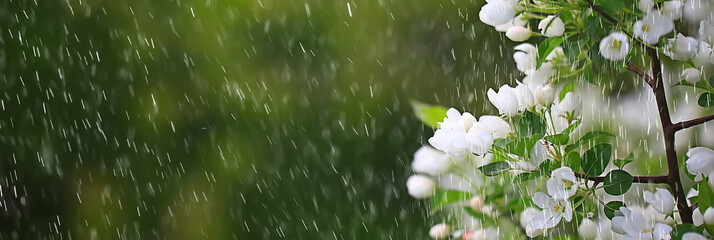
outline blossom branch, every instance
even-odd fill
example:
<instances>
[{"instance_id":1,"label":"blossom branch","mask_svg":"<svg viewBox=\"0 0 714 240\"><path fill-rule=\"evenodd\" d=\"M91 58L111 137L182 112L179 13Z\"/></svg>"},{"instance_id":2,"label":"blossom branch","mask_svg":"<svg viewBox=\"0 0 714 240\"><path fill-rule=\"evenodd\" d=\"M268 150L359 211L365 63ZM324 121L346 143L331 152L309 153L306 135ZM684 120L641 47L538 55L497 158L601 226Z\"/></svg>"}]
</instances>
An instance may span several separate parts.
<instances>
[{"instance_id":1,"label":"blossom branch","mask_svg":"<svg viewBox=\"0 0 714 240\"><path fill-rule=\"evenodd\" d=\"M592 0L585 0L592 9L614 25L619 27L619 22L613 17L611 16L605 11L601 8L595 5ZM652 47L646 45L639 41L630 33L626 31L623 31L628 37L634 41L643 48L652 49Z\"/></svg>"},{"instance_id":2,"label":"blossom branch","mask_svg":"<svg viewBox=\"0 0 714 240\"><path fill-rule=\"evenodd\" d=\"M706 116L687 121L680 122L672 124L668 130L674 132L691 127L708 122L709 121L714 120L714 114Z\"/></svg>"},{"instance_id":3,"label":"blossom branch","mask_svg":"<svg viewBox=\"0 0 714 240\"><path fill-rule=\"evenodd\" d=\"M668 183L668 176L666 175L662 175L660 176L633 176L633 182L638 183ZM583 174L578 173L574 173L577 178L585 179L591 181L598 182L596 183L604 182L604 177L590 177Z\"/></svg>"}]
</instances>

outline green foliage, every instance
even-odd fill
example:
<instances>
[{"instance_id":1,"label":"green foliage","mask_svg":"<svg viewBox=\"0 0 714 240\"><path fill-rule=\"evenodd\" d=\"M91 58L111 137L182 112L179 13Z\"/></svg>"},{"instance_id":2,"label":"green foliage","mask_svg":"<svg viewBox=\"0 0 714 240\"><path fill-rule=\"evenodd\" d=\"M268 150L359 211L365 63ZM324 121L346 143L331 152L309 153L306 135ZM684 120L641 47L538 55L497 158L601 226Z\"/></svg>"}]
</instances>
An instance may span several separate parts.
<instances>
[{"instance_id":1,"label":"green foliage","mask_svg":"<svg viewBox=\"0 0 714 240\"><path fill-rule=\"evenodd\" d=\"M566 145L569 141L569 135L564 133L563 134L559 134L547 136L544 139L547 141L556 145Z\"/></svg>"},{"instance_id":2,"label":"green foliage","mask_svg":"<svg viewBox=\"0 0 714 240\"><path fill-rule=\"evenodd\" d=\"M538 47L538 52L536 62L536 68L539 69L542 65L549 54L563 42L563 38L561 37L554 37L552 38L548 38L541 43Z\"/></svg>"},{"instance_id":3,"label":"green foliage","mask_svg":"<svg viewBox=\"0 0 714 240\"><path fill-rule=\"evenodd\" d=\"M612 219L615 215L615 211L619 211L620 207L622 207L626 206L623 202L619 201L611 201L604 205L604 209L603 209L605 214L608 219L612 220Z\"/></svg>"},{"instance_id":4,"label":"green foliage","mask_svg":"<svg viewBox=\"0 0 714 240\"><path fill-rule=\"evenodd\" d=\"M415 116L425 124L433 128L438 128L438 122L441 122L446 116L447 109L439 106L428 105L411 99L410 103L414 110Z\"/></svg>"},{"instance_id":5,"label":"green foliage","mask_svg":"<svg viewBox=\"0 0 714 240\"><path fill-rule=\"evenodd\" d=\"M697 197L696 201L701 212L703 214L706 210L714 205L714 192L708 183L708 179L704 179L703 181L698 184L699 193ZM710 232L714 233L714 225L705 225L706 229Z\"/></svg>"},{"instance_id":6,"label":"green foliage","mask_svg":"<svg viewBox=\"0 0 714 240\"><path fill-rule=\"evenodd\" d=\"M581 158L579 153L575 152L570 152L566 157L566 165L575 171L578 169L580 169L581 163Z\"/></svg>"},{"instance_id":7,"label":"green foliage","mask_svg":"<svg viewBox=\"0 0 714 240\"><path fill-rule=\"evenodd\" d=\"M606 137L614 137L614 135L610 133L602 131L593 131L587 133L577 141L573 144L570 145L566 147L565 152L569 152L586 143L587 143Z\"/></svg>"},{"instance_id":8,"label":"green foliage","mask_svg":"<svg viewBox=\"0 0 714 240\"><path fill-rule=\"evenodd\" d=\"M501 173L511 169L511 165L504 161L496 161L498 162L493 162L480 167L477 169L480 171L485 175L488 176L494 176Z\"/></svg>"},{"instance_id":9,"label":"green foliage","mask_svg":"<svg viewBox=\"0 0 714 240\"><path fill-rule=\"evenodd\" d=\"M613 161L613 164L619 168L621 169L626 165L634 161L634 154L632 153L630 153L626 158L622 159L617 159Z\"/></svg>"},{"instance_id":10,"label":"green foliage","mask_svg":"<svg viewBox=\"0 0 714 240\"><path fill-rule=\"evenodd\" d=\"M617 195L621 195L628 191L631 186L633 182L633 178L628 172L621 170L614 170L609 173L605 177L603 182L604 186L604 189L608 194L616 196Z\"/></svg>"},{"instance_id":11,"label":"green foliage","mask_svg":"<svg viewBox=\"0 0 714 240\"><path fill-rule=\"evenodd\" d=\"M574 90L575 85L576 81L572 81L566 85L561 91L559 97L559 101L562 101L565 97L565 95L569 92L573 92Z\"/></svg>"},{"instance_id":12,"label":"green foliage","mask_svg":"<svg viewBox=\"0 0 714 240\"><path fill-rule=\"evenodd\" d=\"M538 134L539 138L546 134L547 128L546 122L543 118L538 115L534 113L529 111L525 111L518 124L518 136L522 138L525 137L530 137Z\"/></svg>"},{"instance_id":13,"label":"green foliage","mask_svg":"<svg viewBox=\"0 0 714 240\"><path fill-rule=\"evenodd\" d=\"M698 100L698 102L699 106L704 107L710 107L714 106L714 93L708 92L701 94Z\"/></svg>"},{"instance_id":14,"label":"green foliage","mask_svg":"<svg viewBox=\"0 0 714 240\"><path fill-rule=\"evenodd\" d=\"M612 147L610 144L598 144L584 153L581 159L581 166L583 170L585 175L592 177L596 177L603 173L606 167L610 162Z\"/></svg>"},{"instance_id":15,"label":"green foliage","mask_svg":"<svg viewBox=\"0 0 714 240\"><path fill-rule=\"evenodd\" d=\"M622 0L594 0L594 4L600 7L611 15L615 15L616 16L625 6Z\"/></svg>"},{"instance_id":16,"label":"green foliage","mask_svg":"<svg viewBox=\"0 0 714 240\"><path fill-rule=\"evenodd\" d=\"M436 190L434 194L431 199L431 206L432 214L437 212L447 205L457 202L469 200L472 196L471 193L454 190Z\"/></svg>"},{"instance_id":17,"label":"green foliage","mask_svg":"<svg viewBox=\"0 0 714 240\"><path fill-rule=\"evenodd\" d=\"M540 165L535 171L522 173L516 176L516 177L513 182L519 183L538 178L543 176L547 176L548 175L550 171L550 167L552 163L550 160L547 160L540 164Z\"/></svg>"},{"instance_id":18,"label":"green foliage","mask_svg":"<svg viewBox=\"0 0 714 240\"><path fill-rule=\"evenodd\" d=\"M671 233L672 240L681 240L683 235L690 232L695 232L701 234L703 233L697 228L697 227L692 224L681 224L674 227Z\"/></svg>"},{"instance_id":19,"label":"green foliage","mask_svg":"<svg viewBox=\"0 0 714 240\"><path fill-rule=\"evenodd\" d=\"M505 149L506 152L522 157L527 158L531 150L534 146L540 139L540 135L533 135L535 136L523 137L515 139L503 139L497 140L496 146L499 146Z\"/></svg>"}]
</instances>

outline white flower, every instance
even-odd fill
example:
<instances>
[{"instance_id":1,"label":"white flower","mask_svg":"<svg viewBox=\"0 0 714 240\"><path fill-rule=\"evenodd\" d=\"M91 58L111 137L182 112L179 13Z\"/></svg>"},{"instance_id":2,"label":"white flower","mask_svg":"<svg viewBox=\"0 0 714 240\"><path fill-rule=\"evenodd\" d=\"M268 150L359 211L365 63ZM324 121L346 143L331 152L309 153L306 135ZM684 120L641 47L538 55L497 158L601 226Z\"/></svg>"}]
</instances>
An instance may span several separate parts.
<instances>
[{"instance_id":1,"label":"white flower","mask_svg":"<svg viewBox=\"0 0 714 240\"><path fill-rule=\"evenodd\" d=\"M475 196L470 199L469 205L471 209L475 212L480 212L485 202L482 196Z\"/></svg>"},{"instance_id":2,"label":"white flower","mask_svg":"<svg viewBox=\"0 0 714 240\"><path fill-rule=\"evenodd\" d=\"M536 104L536 101L531 90L527 85L523 84L518 84L515 88L515 90L519 104L518 108L519 110L520 111L533 108Z\"/></svg>"},{"instance_id":3,"label":"white flower","mask_svg":"<svg viewBox=\"0 0 714 240\"><path fill-rule=\"evenodd\" d=\"M427 174L433 176L437 176L446 173L450 169L452 165L452 161L448 155L440 151L428 146L423 146L417 150L414 155L414 159L411 165L412 169L417 173Z\"/></svg>"},{"instance_id":4,"label":"white flower","mask_svg":"<svg viewBox=\"0 0 714 240\"><path fill-rule=\"evenodd\" d=\"M568 167L561 167L552 171L552 177L547 180L547 191L550 196L557 200L566 200L571 197L574 196L577 191L579 184L572 169Z\"/></svg>"},{"instance_id":5,"label":"white flower","mask_svg":"<svg viewBox=\"0 0 714 240\"><path fill-rule=\"evenodd\" d=\"M625 207L621 207L620 212L624 215L620 216L616 216L612 218L612 223L611 228L614 232L625 235L625 239L654 239L658 240L669 239L672 227L662 223L658 223L653 226L649 225L642 215L641 213L633 211Z\"/></svg>"},{"instance_id":6,"label":"white flower","mask_svg":"<svg viewBox=\"0 0 714 240\"><path fill-rule=\"evenodd\" d=\"M573 216L572 207L569 201L565 200L557 200L542 192L536 192L533 197L533 202L543 210L534 217L532 219L526 228L526 234L530 237L535 237L543 233L543 231L554 227L564 218L567 222L571 222Z\"/></svg>"},{"instance_id":7,"label":"white flower","mask_svg":"<svg viewBox=\"0 0 714 240\"><path fill-rule=\"evenodd\" d=\"M465 136L468 148L471 152L478 155L482 155L488 152L491 148L494 142L493 132L486 124L475 122L471 128Z\"/></svg>"},{"instance_id":8,"label":"white flower","mask_svg":"<svg viewBox=\"0 0 714 240\"><path fill-rule=\"evenodd\" d=\"M709 19L711 20L702 20L700 23L699 32L701 40L711 45L714 44L714 19Z\"/></svg>"},{"instance_id":9,"label":"white flower","mask_svg":"<svg viewBox=\"0 0 714 240\"><path fill-rule=\"evenodd\" d=\"M582 105L581 101L579 96L572 92L568 92L560 102L556 103L553 110L555 116L560 116L565 117L571 115L575 117L580 116L580 109Z\"/></svg>"},{"instance_id":10,"label":"white flower","mask_svg":"<svg viewBox=\"0 0 714 240\"><path fill-rule=\"evenodd\" d=\"M491 26L495 27L499 25L505 24L512 20L515 16L517 12L512 5L507 2L501 1L491 1L484 5L481 9L479 13L479 19L484 23Z\"/></svg>"},{"instance_id":11,"label":"white flower","mask_svg":"<svg viewBox=\"0 0 714 240\"><path fill-rule=\"evenodd\" d=\"M457 109L451 108L447 112L447 117L444 118L443 122L438 123L441 129L453 129L455 128L458 129L466 130L470 129L473 123L476 122L476 118L471 114L465 111L462 115Z\"/></svg>"},{"instance_id":12,"label":"white flower","mask_svg":"<svg viewBox=\"0 0 714 240\"><path fill-rule=\"evenodd\" d=\"M695 24L709 17L713 10L714 2L710 0L686 0L683 9L683 18L691 24Z\"/></svg>"},{"instance_id":13,"label":"white flower","mask_svg":"<svg viewBox=\"0 0 714 240\"><path fill-rule=\"evenodd\" d=\"M531 36L531 31L528 29L524 27L520 26L513 26L509 28L508 29L505 34L509 39L515 42L522 42L528 40Z\"/></svg>"},{"instance_id":14,"label":"white flower","mask_svg":"<svg viewBox=\"0 0 714 240\"><path fill-rule=\"evenodd\" d=\"M512 27L516 26L520 27L524 27L527 23L528 18L526 17L524 13L521 13L521 14L515 17L510 21L506 23L496 26L495 25L495 29L499 32L505 32ZM517 5L516 9L519 7Z\"/></svg>"},{"instance_id":15,"label":"white flower","mask_svg":"<svg viewBox=\"0 0 714 240\"><path fill-rule=\"evenodd\" d=\"M543 85L548 83L551 78L555 73L552 63L548 62L544 62L539 69L531 71L528 75L523 78L523 83L529 85Z\"/></svg>"},{"instance_id":16,"label":"white flower","mask_svg":"<svg viewBox=\"0 0 714 240\"><path fill-rule=\"evenodd\" d=\"M487 93L488 98L493 105L499 110L499 113L510 117L515 116L518 112L518 108L519 102L515 90L507 85L503 85L499 88L499 92L495 92L493 89L489 89Z\"/></svg>"},{"instance_id":17,"label":"white flower","mask_svg":"<svg viewBox=\"0 0 714 240\"><path fill-rule=\"evenodd\" d=\"M706 240L708 239L704 236L698 233L694 232L689 232L682 235L682 240Z\"/></svg>"},{"instance_id":18,"label":"white flower","mask_svg":"<svg viewBox=\"0 0 714 240\"><path fill-rule=\"evenodd\" d=\"M478 122L486 125L492 132L494 139L498 139L505 138L512 132L511 127L508 122L507 122L498 116L487 115L483 115L479 117Z\"/></svg>"},{"instance_id":19,"label":"white flower","mask_svg":"<svg viewBox=\"0 0 714 240\"><path fill-rule=\"evenodd\" d=\"M451 232L451 227L448 225L444 223L440 223L435 225L429 230L429 235L431 238L438 239L444 239L448 237L450 237L449 236Z\"/></svg>"},{"instance_id":20,"label":"white flower","mask_svg":"<svg viewBox=\"0 0 714 240\"><path fill-rule=\"evenodd\" d=\"M418 199L422 199L431 197L434 192L436 188L436 183L430 178L423 175L416 174L409 177L406 183L407 188L409 194L413 197Z\"/></svg>"},{"instance_id":21,"label":"white flower","mask_svg":"<svg viewBox=\"0 0 714 240\"><path fill-rule=\"evenodd\" d=\"M540 21L538 27L541 31L541 35L542 34L547 37L555 37L562 36L564 31L565 30L563 21L558 17L553 16L551 15Z\"/></svg>"},{"instance_id":22,"label":"white flower","mask_svg":"<svg viewBox=\"0 0 714 240\"><path fill-rule=\"evenodd\" d=\"M526 171L532 171L537 169L543 161L544 162L547 158L547 151L541 142L537 142L531 150L530 155L526 161L521 161L515 162L516 168Z\"/></svg>"},{"instance_id":23,"label":"white flower","mask_svg":"<svg viewBox=\"0 0 714 240\"><path fill-rule=\"evenodd\" d=\"M683 4L681 1L677 0L673 0L662 3L660 11L661 15L668 17L672 20L677 20L681 19L682 15L682 12Z\"/></svg>"},{"instance_id":24,"label":"white flower","mask_svg":"<svg viewBox=\"0 0 714 240\"><path fill-rule=\"evenodd\" d=\"M468 146L466 140L466 131L462 129L458 128L443 128L441 129L437 129L432 137L428 140L431 145L435 148L444 152L450 155L450 157L461 159L466 157L468 153Z\"/></svg>"},{"instance_id":25,"label":"white flower","mask_svg":"<svg viewBox=\"0 0 714 240\"><path fill-rule=\"evenodd\" d=\"M638 37L648 44L654 45L658 43L660 37L661 37L672 31L674 27L674 24L671 19L661 15L658 11L654 11L649 13L641 20L635 22L634 27L634 35Z\"/></svg>"},{"instance_id":26,"label":"white flower","mask_svg":"<svg viewBox=\"0 0 714 240\"><path fill-rule=\"evenodd\" d=\"M620 60L624 60L628 54L630 50L629 42L627 35L621 32L613 32L601 40L599 47L600 53L605 59L617 61Z\"/></svg>"},{"instance_id":27,"label":"white flower","mask_svg":"<svg viewBox=\"0 0 714 240\"><path fill-rule=\"evenodd\" d=\"M693 224L696 226L702 226L700 225L704 224L704 217L699 208L695 208L697 209L693 210L692 218L693 220Z\"/></svg>"},{"instance_id":28,"label":"white flower","mask_svg":"<svg viewBox=\"0 0 714 240\"><path fill-rule=\"evenodd\" d=\"M534 207L526 207L521 213L519 219L520 226L525 229L531 221L540 211L540 210Z\"/></svg>"},{"instance_id":29,"label":"white flower","mask_svg":"<svg viewBox=\"0 0 714 240\"><path fill-rule=\"evenodd\" d=\"M654 6L655 5L653 0L640 0L638 3L638 9L645 13L647 13L651 12Z\"/></svg>"},{"instance_id":30,"label":"white flower","mask_svg":"<svg viewBox=\"0 0 714 240\"><path fill-rule=\"evenodd\" d=\"M670 214L674 210L675 204L675 197L671 194L669 190L661 188L656 188L656 194L649 191L644 191L644 200L657 210L659 212L666 215Z\"/></svg>"},{"instance_id":31,"label":"white flower","mask_svg":"<svg viewBox=\"0 0 714 240\"><path fill-rule=\"evenodd\" d=\"M553 103L553 102L555 98L555 90L551 87L550 83L546 85L538 85L533 87L534 98L535 97L538 104L542 106L548 106Z\"/></svg>"},{"instance_id":32,"label":"white flower","mask_svg":"<svg viewBox=\"0 0 714 240\"><path fill-rule=\"evenodd\" d=\"M704 212L703 216L703 220L706 225L714 225L714 208L710 207Z\"/></svg>"},{"instance_id":33,"label":"white flower","mask_svg":"<svg viewBox=\"0 0 714 240\"><path fill-rule=\"evenodd\" d=\"M693 84L701 80L702 77L701 72L701 71L696 68L688 68L683 70L680 76L680 78L688 82Z\"/></svg>"},{"instance_id":34,"label":"white flower","mask_svg":"<svg viewBox=\"0 0 714 240\"><path fill-rule=\"evenodd\" d=\"M514 60L515 60L517 69L522 72L528 75L535 71L537 60L537 48L533 45L529 43L524 43L518 45L514 48L515 52L513 56Z\"/></svg>"},{"instance_id":35,"label":"white flower","mask_svg":"<svg viewBox=\"0 0 714 240\"><path fill-rule=\"evenodd\" d=\"M578 235L583 239L589 240L594 239L597 237L598 229L597 231L598 226L595 222L588 218L583 218L578 228Z\"/></svg>"},{"instance_id":36,"label":"white flower","mask_svg":"<svg viewBox=\"0 0 714 240\"><path fill-rule=\"evenodd\" d=\"M702 147L696 147L691 149L686 153L689 158L686 162L686 166L689 173L695 176L695 181L701 181L703 178L703 176L708 176L714 169L714 151L708 148Z\"/></svg>"},{"instance_id":37,"label":"white flower","mask_svg":"<svg viewBox=\"0 0 714 240\"><path fill-rule=\"evenodd\" d=\"M710 60L714 60L714 59L711 59L714 55L712 52L712 48L710 44L707 43L702 41L703 42L700 42L699 52L692 59L692 61L696 67L709 67L711 63L712 64Z\"/></svg>"},{"instance_id":38,"label":"white flower","mask_svg":"<svg viewBox=\"0 0 714 240\"><path fill-rule=\"evenodd\" d=\"M699 49L699 41L694 38L685 36L680 33L674 38L668 39L668 45L665 54L674 60L687 60L692 58L698 53Z\"/></svg>"}]
</instances>

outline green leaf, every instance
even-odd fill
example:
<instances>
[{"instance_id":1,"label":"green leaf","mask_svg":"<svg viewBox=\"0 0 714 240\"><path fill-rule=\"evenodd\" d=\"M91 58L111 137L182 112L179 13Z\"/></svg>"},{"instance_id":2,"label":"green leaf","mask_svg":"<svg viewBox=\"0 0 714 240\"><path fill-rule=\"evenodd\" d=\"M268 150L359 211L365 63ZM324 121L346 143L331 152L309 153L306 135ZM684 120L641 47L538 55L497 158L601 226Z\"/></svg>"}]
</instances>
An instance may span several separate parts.
<instances>
[{"instance_id":1,"label":"green leaf","mask_svg":"<svg viewBox=\"0 0 714 240\"><path fill-rule=\"evenodd\" d=\"M635 154L631 153L624 159L617 159L613 161L613 164L619 168L621 169L626 165L634 161L634 155Z\"/></svg>"},{"instance_id":2,"label":"green leaf","mask_svg":"<svg viewBox=\"0 0 714 240\"><path fill-rule=\"evenodd\" d=\"M633 182L633 178L630 174L625 171L621 170L614 170L609 173L605 177L603 182L604 186L604 190L609 194L614 196L621 195L628 191L631 186Z\"/></svg>"},{"instance_id":3,"label":"green leaf","mask_svg":"<svg viewBox=\"0 0 714 240\"><path fill-rule=\"evenodd\" d=\"M706 92L708 93L704 93L699 97L698 102L699 106L704 107L710 107L714 106L714 94L710 92Z\"/></svg>"},{"instance_id":4,"label":"green leaf","mask_svg":"<svg viewBox=\"0 0 714 240\"><path fill-rule=\"evenodd\" d=\"M683 86L692 87L708 91L709 89L705 82L701 81L699 81L693 84L688 82L684 80L681 81L676 83L672 86Z\"/></svg>"},{"instance_id":5,"label":"green leaf","mask_svg":"<svg viewBox=\"0 0 714 240\"><path fill-rule=\"evenodd\" d=\"M575 170L579 169L581 165L581 158L578 152L571 152L567 155L566 160L566 165L572 169Z\"/></svg>"},{"instance_id":6,"label":"green leaf","mask_svg":"<svg viewBox=\"0 0 714 240\"><path fill-rule=\"evenodd\" d=\"M523 137L516 139L501 139L497 140L494 144L495 146L500 148L506 152L519 156L524 157L528 157L530 152L533 147L540 139L540 135L536 135L528 137ZM504 158L505 160L509 158Z\"/></svg>"},{"instance_id":7,"label":"green leaf","mask_svg":"<svg viewBox=\"0 0 714 240\"><path fill-rule=\"evenodd\" d=\"M547 127L545 120L538 115L534 113L529 111L525 111L524 114L519 121L518 126L518 136L522 138L523 137L529 137L533 136L538 133L540 137L545 135Z\"/></svg>"},{"instance_id":8,"label":"green leaf","mask_svg":"<svg viewBox=\"0 0 714 240\"><path fill-rule=\"evenodd\" d=\"M573 92L575 87L575 82L577 81L572 81L566 85L561 91L559 97L559 101L562 101L567 93L569 92Z\"/></svg>"},{"instance_id":9,"label":"green leaf","mask_svg":"<svg viewBox=\"0 0 714 240\"><path fill-rule=\"evenodd\" d=\"M565 145L568 143L569 139L569 135L567 134L555 134L557 135L546 136L544 139L549 142L550 142L556 145Z\"/></svg>"},{"instance_id":10,"label":"green leaf","mask_svg":"<svg viewBox=\"0 0 714 240\"><path fill-rule=\"evenodd\" d=\"M612 147L610 144L598 144L584 153L581 159L581 166L584 172L584 174L590 177L596 177L603 173L606 167L610 162Z\"/></svg>"},{"instance_id":11,"label":"green leaf","mask_svg":"<svg viewBox=\"0 0 714 240\"><path fill-rule=\"evenodd\" d=\"M501 161L497 161L499 162L493 162L477 168L485 175L488 176L494 176L498 174L508 170L512 168L510 166L507 162Z\"/></svg>"},{"instance_id":12,"label":"green leaf","mask_svg":"<svg viewBox=\"0 0 714 240\"><path fill-rule=\"evenodd\" d=\"M411 99L410 103L414 110L415 116L425 124L433 128L438 128L438 122L442 122L446 115L447 109L438 106L428 105Z\"/></svg>"},{"instance_id":13,"label":"green leaf","mask_svg":"<svg viewBox=\"0 0 714 240\"><path fill-rule=\"evenodd\" d=\"M445 191L441 190L436 190L434 194L431 199L431 204L432 214L440 210L447 205L457 202L469 200L471 197L471 193L454 190L449 190Z\"/></svg>"},{"instance_id":14,"label":"green leaf","mask_svg":"<svg viewBox=\"0 0 714 240\"><path fill-rule=\"evenodd\" d=\"M549 54L564 41L562 37L551 37L553 38L548 38L541 43L538 47L537 64L536 69L539 69L542 65Z\"/></svg>"},{"instance_id":15,"label":"green leaf","mask_svg":"<svg viewBox=\"0 0 714 240\"><path fill-rule=\"evenodd\" d=\"M597 5L607 12L611 15L617 16L617 13L621 11L625 6L622 0L595 0L593 4Z\"/></svg>"},{"instance_id":16,"label":"green leaf","mask_svg":"<svg viewBox=\"0 0 714 240\"><path fill-rule=\"evenodd\" d=\"M514 180L515 183L521 183L530 180L538 178L549 174L549 166L552 162L547 160L540 164L538 168L535 171L522 173L516 176Z\"/></svg>"},{"instance_id":17,"label":"green leaf","mask_svg":"<svg viewBox=\"0 0 714 240\"><path fill-rule=\"evenodd\" d=\"M595 80L595 76L592 64L588 64L585 68L583 75L586 81L591 84L596 85L597 85L597 82Z\"/></svg>"},{"instance_id":18,"label":"green leaf","mask_svg":"<svg viewBox=\"0 0 714 240\"><path fill-rule=\"evenodd\" d=\"M671 239L674 240L681 240L683 235L690 232L695 232L701 234L703 233L694 225L692 224L681 224L676 226L675 226L671 233Z\"/></svg>"},{"instance_id":19,"label":"green leaf","mask_svg":"<svg viewBox=\"0 0 714 240\"><path fill-rule=\"evenodd\" d=\"M699 207L699 209L703 209L705 210L714 205L714 192L710 186L708 184L708 179L704 179L703 181L698 184L698 188L699 192L697 203Z\"/></svg>"},{"instance_id":20,"label":"green leaf","mask_svg":"<svg viewBox=\"0 0 714 240\"><path fill-rule=\"evenodd\" d=\"M582 145L589 142L605 137L614 137L614 135L610 133L602 131L593 131L587 133L577 141L573 144L566 147L565 152L569 152Z\"/></svg>"},{"instance_id":21,"label":"green leaf","mask_svg":"<svg viewBox=\"0 0 714 240\"><path fill-rule=\"evenodd\" d=\"M615 211L619 211L620 207L622 207L626 206L623 202L619 201L613 201L606 203L603 210L608 219L612 220L612 219L615 215Z\"/></svg>"}]
</instances>

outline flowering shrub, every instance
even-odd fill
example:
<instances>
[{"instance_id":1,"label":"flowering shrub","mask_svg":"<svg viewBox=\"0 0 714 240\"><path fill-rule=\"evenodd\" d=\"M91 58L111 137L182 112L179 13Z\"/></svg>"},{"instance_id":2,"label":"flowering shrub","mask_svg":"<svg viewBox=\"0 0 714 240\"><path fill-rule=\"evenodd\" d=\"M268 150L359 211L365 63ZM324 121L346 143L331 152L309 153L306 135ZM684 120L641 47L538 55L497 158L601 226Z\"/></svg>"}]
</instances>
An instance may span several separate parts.
<instances>
[{"instance_id":1,"label":"flowering shrub","mask_svg":"<svg viewBox=\"0 0 714 240\"><path fill-rule=\"evenodd\" d=\"M706 108L714 106L714 53L714 1L708 0L621 0L488 0L479 13L480 20L515 42L533 41L515 46L513 56L517 69L525 75L515 86L505 85L487 92L488 100L500 114L475 116L471 113L413 102L417 117L436 130L426 145L416 151L411 167L416 173L406 183L409 194L418 199L429 198L432 214L438 223L428 232L432 238L493 239L513 238L654 239L706 239L714 236L714 150L701 146L690 146L685 156L678 153L674 134L714 119L714 115L674 122L668 105L691 105ZM653 138L660 140L636 154L628 145L628 140L623 128L597 129L593 126L612 124L594 114L584 115L584 110L598 112L582 104L583 97L592 95L591 87L598 84L596 71L608 68L632 72L653 101L637 101L642 105L653 104L658 128L634 139ZM687 88L695 91L696 101L665 96L674 88ZM631 163L657 168L666 168L666 173L659 175L637 175L638 170ZM663 59L680 70L675 79L668 79L663 72ZM661 149L665 164L653 164L644 159L656 154L648 149ZM634 117L625 121L650 123L650 115L627 112ZM645 112L648 106L637 106L627 110ZM530 29L537 25L537 33Z\"/></svg>"}]
</instances>

